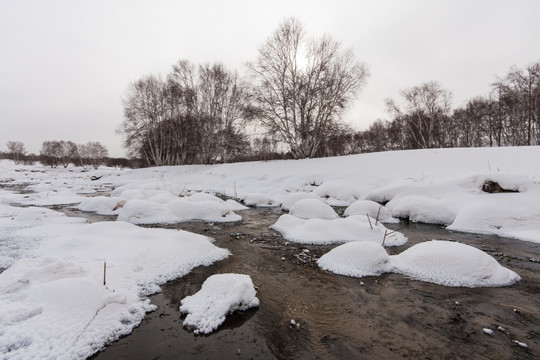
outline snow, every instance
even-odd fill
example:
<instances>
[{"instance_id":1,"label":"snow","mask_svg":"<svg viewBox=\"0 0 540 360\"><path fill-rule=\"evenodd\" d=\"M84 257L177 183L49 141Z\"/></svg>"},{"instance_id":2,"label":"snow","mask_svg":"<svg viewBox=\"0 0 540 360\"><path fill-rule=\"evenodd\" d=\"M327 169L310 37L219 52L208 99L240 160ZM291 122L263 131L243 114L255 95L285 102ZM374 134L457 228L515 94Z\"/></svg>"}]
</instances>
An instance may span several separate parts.
<instances>
[{"instance_id":1,"label":"snow","mask_svg":"<svg viewBox=\"0 0 540 360\"><path fill-rule=\"evenodd\" d=\"M316 261L320 268L337 274L353 277L375 276L391 271L390 261L390 257L381 245L373 242L359 241L344 244L335 248L322 256Z\"/></svg>"},{"instance_id":2,"label":"snow","mask_svg":"<svg viewBox=\"0 0 540 360\"><path fill-rule=\"evenodd\" d=\"M198 292L181 300L180 312L188 314L182 324L187 327L193 328L195 333L209 334L216 329L225 321L226 315L238 310L242 311L259 306L259 300L256 296L256 291L250 276L242 274L217 274L207 278Z\"/></svg>"},{"instance_id":3,"label":"snow","mask_svg":"<svg viewBox=\"0 0 540 360\"><path fill-rule=\"evenodd\" d=\"M379 202L388 202L385 207L393 218L403 217L413 221L441 224L460 231L500 235L528 241L540 242L540 201L534 201L540 197L540 147L523 147L415 150L367 154L330 158L282 161L253 162L207 166L166 167L142 169L125 173L121 176L107 175L102 179L124 190L129 188L141 191L167 191L177 196L186 192L202 191L221 194L239 199L247 206L282 206L286 211L300 198L321 198L329 205L349 206L358 200L369 200ZM504 189L518 189L520 193L488 194L480 190L485 180L498 181ZM497 214L495 209L504 209L512 207L512 212Z\"/></svg>"},{"instance_id":4,"label":"snow","mask_svg":"<svg viewBox=\"0 0 540 360\"><path fill-rule=\"evenodd\" d=\"M0 160L0 200L0 271L0 331L0 353L8 359L37 358L71 359L88 357L108 342L130 332L152 308L145 296L157 291L163 282L185 275L195 266L208 265L229 255L228 250L215 247L209 238L181 231L137 227L133 224L156 224L198 220L216 222L240 221L237 213L247 206L280 207L291 213L282 215L272 227L283 234L284 240L308 244L342 244L319 259L321 267L347 276L366 276L391 271L420 280L448 286L505 286L519 280L519 276L501 266L487 254L464 244L430 241L413 246L397 255L388 256L381 245L390 246L404 245L407 240L399 231L391 234L381 222L395 222L397 218L445 225L448 230L504 236L540 244L540 147L522 147L419 150L366 154L333 158L151 168L121 171L109 168L85 171L73 167L53 169L39 165L17 165L7 160ZM82 211L118 216L118 221L89 224L83 219L70 218L59 212L37 206L55 206L72 203ZM219 306L225 314L246 304L239 290L227 295L233 302ZM503 188L519 192L489 194L480 190L486 180L498 182ZM348 206L343 219L327 206ZM107 285L103 287L103 264L107 262ZM224 202L216 195L234 198ZM212 314L201 311L205 319ZM374 223L380 208L379 223Z\"/></svg>"},{"instance_id":5,"label":"snow","mask_svg":"<svg viewBox=\"0 0 540 360\"><path fill-rule=\"evenodd\" d=\"M295 192L287 195L287 196L283 201L281 205L282 209L289 211L292 206L298 201L304 199L322 199L317 195L316 195L312 192Z\"/></svg>"},{"instance_id":6,"label":"snow","mask_svg":"<svg viewBox=\"0 0 540 360\"><path fill-rule=\"evenodd\" d=\"M372 222L371 226L366 216L357 215L346 218L338 218L331 220L315 218L307 219L302 219L289 214L284 214L270 227L280 232L286 240L298 243L323 245L343 243L353 241L373 241L381 244L385 238L384 246L399 246L405 244L407 239L402 233L395 232L385 237L385 232L389 233L391 232L380 223L376 225Z\"/></svg>"},{"instance_id":7,"label":"snow","mask_svg":"<svg viewBox=\"0 0 540 360\"><path fill-rule=\"evenodd\" d=\"M211 222L232 222L241 220L241 216L233 212L233 210L242 210L246 208L233 200L226 202L213 195L197 193L190 196L178 197L167 192L158 190L152 191L123 190L115 192L118 196L106 197L92 197L80 203L77 208L83 211L95 212L106 215L118 214L117 220L138 224L169 224L195 220L199 220Z\"/></svg>"},{"instance_id":8,"label":"snow","mask_svg":"<svg viewBox=\"0 0 540 360\"><path fill-rule=\"evenodd\" d=\"M455 287L497 287L510 285L520 280L520 276L514 272L501 266L495 259L486 253L474 247L456 242L433 240L417 244L397 255L389 256L380 244L365 242L349 243L337 247L322 256L318 261L319 267L337 274L355 277L373 276L388 272L399 273L412 278L441 285Z\"/></svg>"},{"instance_id":9,"label":"snow","mask_svg":"<svg viewBox=\"0 0 540 360\"><path fill-rule=\"evenodd\" d=\"M289 213L292 215L301 219L310 219L315 218L328 220L332 220L338 218L337 214L332 207L318 199L301 199L293 204L290 209Z\"/></svg>"},{"instance_id":10,"label":"snow","mask_svg":"<svg viewBox=\"0 0 540 360\"><path fill-rule=\"evenodd\" d=\"M76 206L76 208L82 211L90 212L94 212L98 214L105 215L110 215L117 214L116 210L124 206L126 201L122 198L118 197L113 197L97 196L95 197L85 198L81 203Z\"/></svg>"},{"instance_id":11,"label":"snow","mask_svg":"<svg viewBox=\"0 0 540 360\"><path fill-rule=\"evenodd\" d=\"M386 223L399 223L399 219L393 217L388 209L380 204L373 201L367 200L358 200L348 206L344 212L344 216L361 215L367 215L373 219L377 219L381 222Z\"/></svg>"},{"instance_id":12,"label":"snow","mask_svg":"<svg viewBox=\"0 0 540 360\"><path fill-rule=\"evenodd\" d=\"M184 275L196 266L209 265L230 255L228 251L214 246L210 238L182 231L142 228L120 221L88 224L85 219L68 217L62 213L47 208L10 206L11 203L34 203L37 197L0 190L0 268L5 269L0 275L0 357L7 359L85 359L100 349L106 344L128 333L141 322L146 312L155 309L146 296L160 290L159 285ZM34 176L42 177L44 173L27 171L6 176L0 166L1 183L25 184L31 175L34 182L48 181L47 186L61 188L67 183L82 192L92 193L102 188L90 182L89 176L53 170L50 178L35 180ZM115 212L113 205L120 200L99 196L85 202L88 210L99 212ZM42 203L64 203L64 198L48 195ZM106 285L103 284L105 262L107 267Z\"/></svg>"},{"instance_id":13,"label":"snow","mask_svg":"<svg viewBox=\"0 0 540 360\"><path fill-rule=\"evenodd\" d=\"M492 257L486 253L474 247L456 242L433 240L418 244L393 257L391 261L396 272L421 280L447 286L462 287L493 287L510 285L520 280L519 275L512 271L503 267Z\"/></svg>"}]
</instances>

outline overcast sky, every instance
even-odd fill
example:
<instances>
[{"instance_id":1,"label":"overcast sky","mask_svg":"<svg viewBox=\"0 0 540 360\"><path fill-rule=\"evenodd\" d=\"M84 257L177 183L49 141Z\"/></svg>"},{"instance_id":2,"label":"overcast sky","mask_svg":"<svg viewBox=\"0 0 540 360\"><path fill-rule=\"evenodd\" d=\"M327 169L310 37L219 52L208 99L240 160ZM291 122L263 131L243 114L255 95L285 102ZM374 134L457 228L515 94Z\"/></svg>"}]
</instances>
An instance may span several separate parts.
<instances>
[{"instance_id":1,"label":"overcast sky","mask_svg":"<svg viewBox=\"0 0 540 360\"><path fill-rule=\"evenodd\" d=\"M454 107L475 96L488 94L491 83L508 72L512 64L521 67L540 60L540 1L496 0L333 1L158 1L72 0L56 1L0 0L0 150L5 150L7 140L22 141L29 152L38 153L44 140L71 140L77 143L100 141L108 147L112 156L123 156L122 137L115 132L122 120L122 97L130 83L147 74L165 74L178 59L187 59L196 63L221 62L243 74L245 62L255 60L258 49L285 17L295 16L304 24L307 33L314 36L328 34L340 41L345 48L352 48L357 57L368 65L371 76L353 108L346 117L356 130L364 129L378 118L389 118L384 111L384 98L400 98L400 90L433 80L454 93Z\"/></svg>"}]
</instances>

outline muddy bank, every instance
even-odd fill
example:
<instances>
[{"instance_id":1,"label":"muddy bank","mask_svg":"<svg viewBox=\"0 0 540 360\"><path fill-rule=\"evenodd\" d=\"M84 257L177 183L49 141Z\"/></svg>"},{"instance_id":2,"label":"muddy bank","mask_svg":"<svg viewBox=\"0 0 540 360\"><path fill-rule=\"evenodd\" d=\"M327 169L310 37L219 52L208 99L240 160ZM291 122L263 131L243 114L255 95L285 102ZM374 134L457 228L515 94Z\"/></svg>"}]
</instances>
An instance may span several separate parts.
<instances>
[{"instance_id":1,"label":"muddy bank","mask_svg":"<svg viewBox=\"0 0 540 360\"><path fill-rule=\"evenodd\" d=\"M397 273L360 279L346 277L320 271L314 261L333 246L308 246L289 243L268 228L281 213L271 209L251 209L241 213L244 221L234 224L185 223L175 227L207 235L216 239L216 245L231 250L232 256L209 267L197 268L186 276L163 286L163 292L150 298L159 310L149 314L133 333L110 345L93 359L315 359L337 358L342 359L391 359L395 358L434 359L482 358L491 359L534 359L540 356L540 246L535 244L496 237L447 232L439 226L412 224L402 230L410 239L404 247L388 249L393 254L422 241L433 239L457 240L478 247L494 256L502 264L519 273L523 280L512 286L501 288L451 288L409 279ZM228 272L244 273L251 276L257 288L261 306L257 309L229 316L220 329L208 336L196 336L182 328L183 318L178 310L181 298L196 292L207 277L213 274ZM493 329L493 335L485 334L484 328ZM516 341L524 343L529 347L520 346ZM300 325L291 325L291 320Z\"/></svg>"}]
</instances>

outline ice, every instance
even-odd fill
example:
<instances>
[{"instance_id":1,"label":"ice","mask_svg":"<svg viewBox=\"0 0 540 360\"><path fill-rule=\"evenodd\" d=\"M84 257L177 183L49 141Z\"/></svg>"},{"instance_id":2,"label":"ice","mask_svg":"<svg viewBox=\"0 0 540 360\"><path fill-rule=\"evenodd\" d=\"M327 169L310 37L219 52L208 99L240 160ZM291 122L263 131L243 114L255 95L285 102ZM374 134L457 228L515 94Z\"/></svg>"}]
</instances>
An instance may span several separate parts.
<instances>
[{"instance_id":1,"label":"ice","mask_svg":"<svg viewBox=\"0 0 540 360\"><path fill-rule=\"evenodd\" d=\"M259 300L256 296L257 294L250 276L241 274L218 274L213 275L206 279L201 288L196 294L184 298L181 302L180 311L187 314L183 324L185 327L193 328L195 333L201 333L206 334L210 333L216 329L224 322L227 315L238 310L243 311L253 307L259 307Z\"/></svg>"}]
</instances>

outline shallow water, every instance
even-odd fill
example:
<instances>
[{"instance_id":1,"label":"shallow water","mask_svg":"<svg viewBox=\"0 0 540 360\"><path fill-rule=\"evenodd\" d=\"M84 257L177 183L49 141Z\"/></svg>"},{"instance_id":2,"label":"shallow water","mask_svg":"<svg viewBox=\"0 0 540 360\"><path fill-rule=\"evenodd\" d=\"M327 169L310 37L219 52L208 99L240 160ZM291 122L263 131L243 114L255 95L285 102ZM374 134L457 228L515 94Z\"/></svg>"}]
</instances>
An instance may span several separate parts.
<instances>
[{"instance_id":1,"label":"shallow water","mask_svg":"<svg viewBox=\"0 0 540 360\"><path fill-rule=\"evenodd\" d=\"M272 209L251 209L241 212L243 221L233 224L213 224L194 222L165 227L182 229L214 237L216 245L230 250L234 255L211 266L196 268L187 276L165 284L162 292L150 297L159 309L148 314L139 327L129 335L108 346L92 359L329 359L392 359L396 358L447 359L475 358L498 359L537 359L540 355L540 245L500 237L450 232L439 226L411 223L401 231L410 239L405 246L387 249L393 255L419 242L432 239L455 240L478 247L493 256L503 265L519 273L523 279L509 288L452 288L413 280L397 273L359 279L337 275L320 270L314 261L334 246L309 246L290 243L268 228L282 212ZM197 336L182 327L183 318L178 309L181 299L198 291L206 278L214 273L231 273L250 274L257 289L261 307L231 315L218 330L207 336ZM482 331L488 327L495 332L490 336ZM527 348L518 345L514 340L528 344ZM291 319L300 325L291 325ZM404 225L394 224L393 229Z\"/></svg>"}]
</instances>

